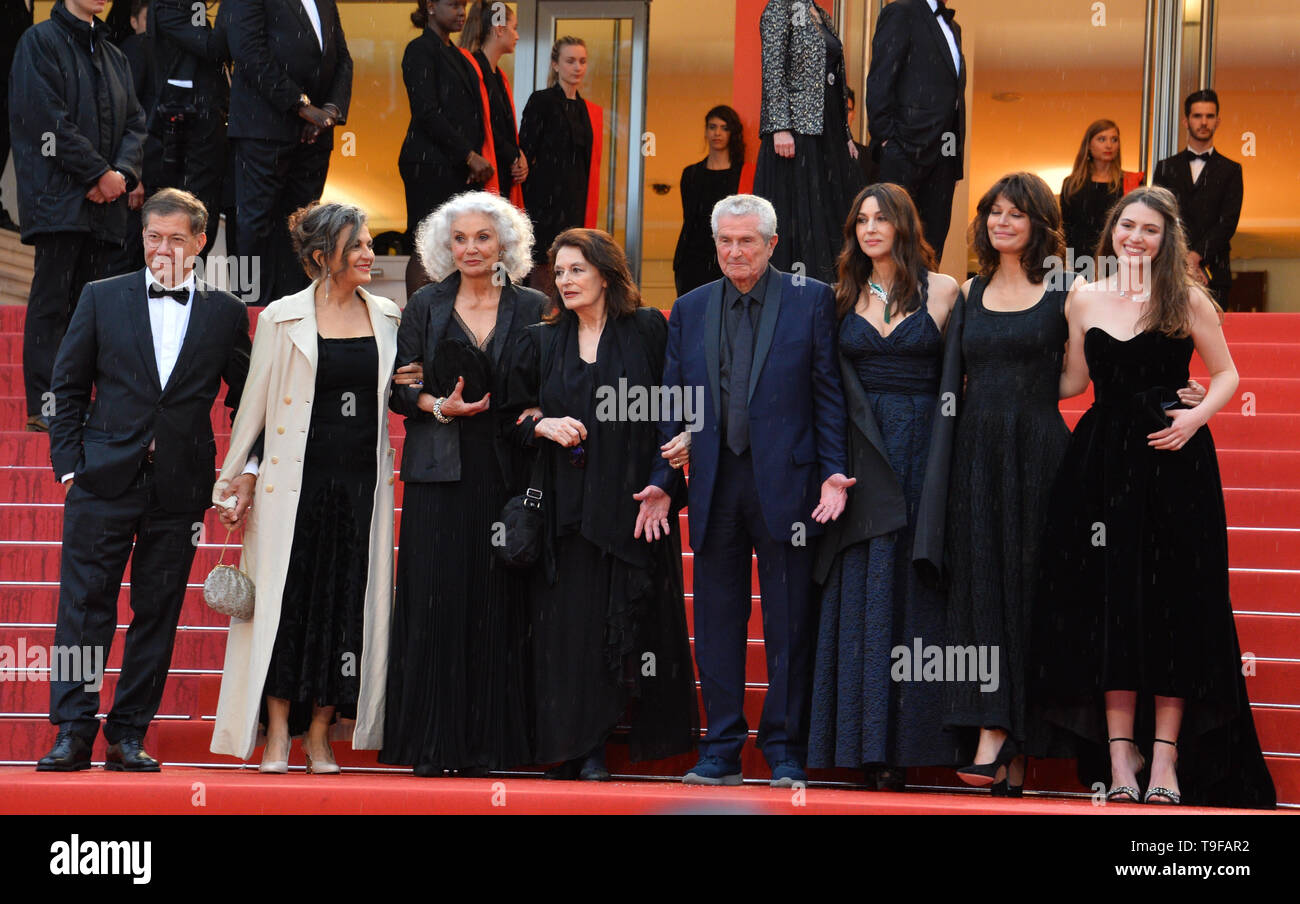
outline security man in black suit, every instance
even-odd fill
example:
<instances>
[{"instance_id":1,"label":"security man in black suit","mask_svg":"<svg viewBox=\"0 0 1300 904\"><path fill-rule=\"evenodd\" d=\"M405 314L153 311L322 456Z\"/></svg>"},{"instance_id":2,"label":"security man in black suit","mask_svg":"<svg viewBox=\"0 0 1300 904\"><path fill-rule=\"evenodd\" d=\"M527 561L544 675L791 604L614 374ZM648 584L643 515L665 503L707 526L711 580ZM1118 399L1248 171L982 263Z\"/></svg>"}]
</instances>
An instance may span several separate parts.
<instances>
[{"instance_id":1,"label":"security man in black suit","mask_svg":"<svg viewBox=\"0 0 1300 904\"><path fill-rule=\"evenodd\" d=\"M209 416L223 380L228 388L224 404L233 411L241 397L250 361L248 309L237 298L197 281L193 262L204 244L207 212L193 194L165 188L148 199L143 208L146 269L86 285L56 359L52 387L56 408L50 427L51 459L56 477L66 488L55 646L103 651L91 661L106 662L116 627L119 589L128 558L132 559L130 623L115 697L104 727L109 746L106 769L156 773L160 765L143 750L143 737L161 702L186 587L214 480L216 445ZM91 748L98 730L96 675L52 676L51 721L59 728L53 750L38 762L37 771L72 771L89 768Z\"/></svg>"},{"instance_id":2,"label":"security man in black suit","mask_svg":"<svg viewBox=\"0 0 1300 904\"><path fill-rule=\"evenodd\" d=\"M321 196L333 145L333 126L345 124L350 101L353 68L335 0L236 0L226 32L233 62L228 136L234 146L237 207L239 211L237 245L243 254L260 253L260 285L245 295L246 302L263 305L306 287L308 281L292 250L287 229L288 215Z\"/></svg>"},{"instance_id":3,"label":"security man in black suit","mask_svg":"<svg viewBox=\"0 0 1300 904\"><path fill-rule=\"evenodd\" d=\"M1230 241L1238 225L1244 194L1242 166L1223 156L1213 147L1213 137L1219 124L1219 104L1216 91L1205 89L1189 94L1184 105L1187 146L1183 151L1158 163L1153 176L1154 184L1169 189L1177 198L1188 241L1188 268L1194 279L1208 287L1221 307L1226 307L1231 282L1230 261Z\"/></svg>"},{"instance_id":4,"label":"security man in black suit","mask_svg":"<svg viewBox=\"0 0 1300 904\"><path fill-rule=\"evenodd\" d=\"M966 66L961 50L961 30L947 4L939 0L895 0L883 8L874 34L866 97L873 153L879 160L878 180L902 185L913 198L922 221L925 238L941 257L949 228L955 184L963 177Z\"/></svg>"},{"instance_id":5,"label":"security man in black suit","mask_svg":"<svg viewBox=\"0 0 1300 904\"><path fill-rule=\"evenodd\" d=\"M149 192L164 187L180 188L195 195L210 213L203 256L212 248L219 227L222 185L226 164L226 124L230 95L229 68L230 55L224 28L236 3L223 4L214 25L190 0L153 0L146 31L151 41L158 97L149 119L150 140L159 150L154 173L150 154L146 154L145 183Z\"/></svg>"}]
</instances>

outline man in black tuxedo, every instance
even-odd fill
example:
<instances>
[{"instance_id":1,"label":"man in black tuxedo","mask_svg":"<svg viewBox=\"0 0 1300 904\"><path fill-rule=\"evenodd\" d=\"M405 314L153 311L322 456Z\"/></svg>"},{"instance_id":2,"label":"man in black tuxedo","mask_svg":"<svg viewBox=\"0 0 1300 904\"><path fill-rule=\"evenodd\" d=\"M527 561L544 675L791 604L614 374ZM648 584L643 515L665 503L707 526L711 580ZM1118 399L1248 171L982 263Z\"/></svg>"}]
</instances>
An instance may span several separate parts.
<instances>
[{"instance_id":1,"label":"man in black tuxedo","mask_svg":"<svg viewBox=\"0 0 1300 904\"><path fill-rule=\"evenodd\" d=\"M158 94L156 106L149 115L150 145L157 148L156 161L146 155L146 182L149 192L165 187L180 188L195 195L210 213L204 256L214 243L220 220L221 194L226 165L226 127L230 90L228 67L230 56L224 29L232 3L226 4L226 15L219 15L214 26L189 0L154 0L148 22Z\"/></svg>"},{"instance_id":2,"label":"man in black tuxedo","mask_svg":"<svg viewBox=\"0 0 1300 904\"><path fill-rule=\"evenodd\" d=\"M1242 166L1218 153L1212 144L1219 122L1219 104L1216 92L1206 89L1189 94L1184 105L1187 146L1182 152L1158 162L1152 182L1171 191L1177 198L1188 241L1188 269L1195 280L1209 288L1221 307L1225 308L1231 284L1230 259L1230 241L1237 228L1244 194Z\"/></svg>"},{"instance_id":3,"label":"man in black tuxedo","mask_svg":"<svg viewBox=\"0 0 1300 904\"><path fill-rule=\"evenodd\" d=\"M166 188L152 196L143 207L146 269L86 285L56 360L52 387L56 408L49 430L54 474L66 487L56 645L101 651L95 661L106 662L116 627L119 589L128 558L132 558L131 607L133 613L114 701L104 728L109 746L106 769L155 773L160 767L142 748L143 736L161 701L187 581L214 480L216 446L209 416L222 381L228 386L225 405L237 407L249 366L250 342L247 308L236 298L197 281L193 262L204 244L207 212L193 194ZM53 750L37 764L38 771L72 771L89 768L99 700L83 680L51 681L51 721L59 728Z\"/></svg>"},{"instance_id":4,"label":"man in black tuxedo","mask_svg":"<svg viewBox=\"0 0 1300 904\"><path fill-rule=\"evenodd\" d=\"M234 146L237 207L239 211L237 245L243 254L260 253L260 285L245 297L249 303L264 305L309 284L292 250L287 227L288 215L322 195L333 145L333 126L345 124L350 100L353 67L334 0L236 0L226 31L233 63L228 134Z\"/></svg>"},{"instance_id":5,"label":"man in black tuxedo","mask_svg":"<svg viewBox=\"0 0 1300 904\"><path fill-rule=\"evenodd\" d=\"M966 66L961 50L961 31L948 4L934 0L895 0L883 8L874 34L866 97L873 153L879 160L878 180L902 185L913 198L922 221L925 237L941 258L949 228L955 184L963 177Z\"/></svg>"}]
</instances>

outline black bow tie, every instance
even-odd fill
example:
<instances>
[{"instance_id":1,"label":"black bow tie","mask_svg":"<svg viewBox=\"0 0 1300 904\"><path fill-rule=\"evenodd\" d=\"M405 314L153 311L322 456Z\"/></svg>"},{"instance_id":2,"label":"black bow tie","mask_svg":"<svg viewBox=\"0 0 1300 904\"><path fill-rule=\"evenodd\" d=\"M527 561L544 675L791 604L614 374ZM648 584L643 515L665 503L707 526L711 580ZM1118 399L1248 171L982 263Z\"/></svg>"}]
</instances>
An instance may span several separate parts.
<instances>
[{"instance_id":1,"label":"black bow tie","mask_svg":"<svg viewBox=\"0 0 1300 904\"><path fill-rule=\"evenodd\" d=\"M191 294L189 289L183 286L173 289L167 289L158 284L150 284L147 295L151 298L158 298L169 297L182 305L187 305Z\"/></svg>"},{"instance_id":2,"label":"black bow tie","mask_svg":"<svg viewBox=\"0 0 1300 904\"><path fill-rule=\"evenodd\" d=\"M937 16L941 16L951 25L956 15L955 11L948 9L944 2L939 2L933 13Z\"/></svg>"},{"instance_id":3,"label":"black bow tie","mask_svg":"<svg viewBox=\"0 0 1300 904\"><path fill-rule=\"evenodd\" d=\"M1200 153L1189 152L1191 159L1204 161L1208 161L1212 152L1208 151Z\"/></svg>"}]
</instances>

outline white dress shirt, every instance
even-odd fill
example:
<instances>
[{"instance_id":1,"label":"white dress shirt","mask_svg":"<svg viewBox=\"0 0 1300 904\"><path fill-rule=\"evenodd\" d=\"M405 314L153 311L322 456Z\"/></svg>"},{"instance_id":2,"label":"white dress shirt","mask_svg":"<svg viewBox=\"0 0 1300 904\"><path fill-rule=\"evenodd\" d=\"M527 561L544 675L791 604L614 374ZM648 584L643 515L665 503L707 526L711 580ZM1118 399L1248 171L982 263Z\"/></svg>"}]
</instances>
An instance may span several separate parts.
<instances>
[{"instance_id":1,"label":"white dress shirt","mask_svg":"<svg viewBox=\"0 0 1300 904\"><path fill-rule=\"evenodd\" d=\"M318 44L323 52L323 39L322 28L319 11L314 0L301 0L302 5L313 26L318 40Z\"/></svg>"},{"instance_id":2,"label":"white dress shirt","mask_svg":"<svg viewBox=\"0 0 1300 904\"><path fill-rule=\"evenodd\" d=\"M937 0L927 0L932 15L936 17L948 43L956 71L960 76L961 70L961 55L954 35L945 17L937 16L938 4ZM311 2L311 0L304 0L304 2Z\"/></svg>"},{"instance_id":3,"label":"white dress shirt","mask_svg":"<svg viewBox=\"0 0 1300 904\"><path fill-rule=\"evenodd\" d=\"M1190 171L1193 184L1197 182L1208 161L1200 159L1194 159L1190 161ZM1214 151L1213 147L1207 149L1204 153L1212 154ZM1197 153L1188 148L1193 153Z\"/></svg>"}]
</instances>

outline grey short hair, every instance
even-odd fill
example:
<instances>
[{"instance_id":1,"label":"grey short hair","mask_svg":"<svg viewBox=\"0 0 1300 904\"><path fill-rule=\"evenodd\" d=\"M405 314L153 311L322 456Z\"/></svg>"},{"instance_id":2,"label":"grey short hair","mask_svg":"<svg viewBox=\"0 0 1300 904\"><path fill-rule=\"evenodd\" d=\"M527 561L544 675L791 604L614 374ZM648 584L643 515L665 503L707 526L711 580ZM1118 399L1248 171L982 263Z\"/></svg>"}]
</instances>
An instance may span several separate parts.
<instances>
[{"instance_id":1,"label":"grey short hair","mask_svg":"<svg viewBox=\"0 0 1300 904\"><path fill-rule=\"evenodd\" d=\"M456 195L426 217L417 228L414 243L417 255L429 276L436 282L448 277L455 269L450 245L452 224L466 214L477 213L487 216L492 222L503 250L502 262L512 281L519 282L532 270L533 227L530 220L508 201L497 195L480 190Z\"/></svg>"},{"instance_id":2,"label":"grey short hair","mask_svg":"<svg viewBox=\"0 0 1300 904\"><path fill-rule=\"evenodd\" d=\"M775 208L767 199L751 194L738 194L725 197L714 205L711 216L711 225L713 236L717 236L720 219L724 217L739 217L755 215L759 218L759 234L765 242L777 234L777 218Z\"/></svg>"}]
</instances>

